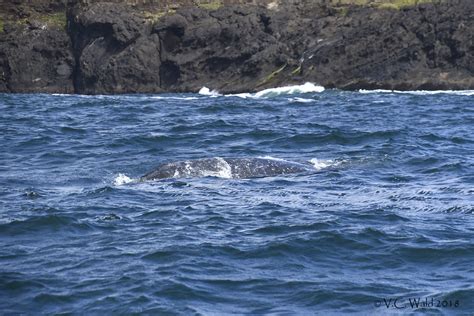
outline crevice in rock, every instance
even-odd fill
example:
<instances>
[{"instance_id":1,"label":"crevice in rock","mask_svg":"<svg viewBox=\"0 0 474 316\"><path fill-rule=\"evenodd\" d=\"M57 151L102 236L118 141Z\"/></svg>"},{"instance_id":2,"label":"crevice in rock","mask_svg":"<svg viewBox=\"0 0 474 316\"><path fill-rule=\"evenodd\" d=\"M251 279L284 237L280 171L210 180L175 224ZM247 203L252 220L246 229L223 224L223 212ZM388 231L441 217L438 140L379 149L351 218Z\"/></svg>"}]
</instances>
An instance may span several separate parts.
<instances>
[{"instance_id":1,"label":"crevice in rock","mask_svg":"<svg viewBox=\"0 0 474 316\"><path fill-rule=\"evenodd\" d=\"M180 42L180 37L174 32L170 31L166 31L163 36L162 45L165 50L169 52L172 52L179 46Z\"/></svg>"},{"instance_id":2,"label":"crevice in rock","mask_svg":"<svg viewBox=\"0 0 474 316\"><path fill-rule=\"evenodd\" d=\"M172 86L177 83L180 77L180 70L179 66L175 63L170 61L166 61L161 64L160 69L160 87L164 88L168 88Z\"/></svg>"},{"instance_id":3,"label":"crevice in rock","mask_svg":"<svg viewBox=\"0 0 474 316\"><path fill-rule=\"evenodd\" d=\"M260 17L260 21L263 26L263 31L268 34L271 35L273 35L273 32L271 28L270 29L270 24L271 18L267 16L264 14L260 14L259 17Z\"/></svg>"},{"instance_id":4,"label":"crevice in rock","mask_svg":"<svg viewBox=\"0 0 474 316\"><path fill-rule=\"evenodd\" d=\"M80 93L79 85L80 65L80 54L77 48L78 44L75 39L74 33L78 32L73 23L74 18L68 6L66 15L67 23L67 27L66 32L69 37L71 44L72 54L74 58L74 64L71 76L72 76L73 89L75 94Z\"/></svg>"}]
</instances>

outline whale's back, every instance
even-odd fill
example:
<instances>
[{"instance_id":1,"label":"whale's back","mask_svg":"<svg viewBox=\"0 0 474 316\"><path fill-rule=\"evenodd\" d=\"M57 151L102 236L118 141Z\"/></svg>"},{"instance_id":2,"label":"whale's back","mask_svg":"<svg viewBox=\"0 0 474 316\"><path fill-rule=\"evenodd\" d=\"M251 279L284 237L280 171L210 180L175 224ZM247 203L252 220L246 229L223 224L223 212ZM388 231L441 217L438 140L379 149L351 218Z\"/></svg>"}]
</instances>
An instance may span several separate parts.
<instances>
[{"instance_id":1,"label":"whale's back","mask_svg":"<svg viewBox=\"0 0 474 316\"><path fill-rule=\"evenodd\" d=\"M210 158L182 161L166 163L159 166L154 170L144 175L140 180L151 180L171 178L179 178L200 177L213 176L223 178L253 178L274 176L308 172L313 169L309 166L304 164L282 160L263 158L223 158L217 157L215 158Z\"/></svg>"},{"instance_id":2,"label":"whale's back","mask_svg":"<svg viewBox=\"0 0 474 316\"><path fill-rule=\"evenodd\" d=\"M308 172L308 166L298 163L281 160L261 158L230 158L225 160L229 163L231 168L233 177L236 178L244 178L265 177L299 173Z\"/></svg>"}]
</instances>

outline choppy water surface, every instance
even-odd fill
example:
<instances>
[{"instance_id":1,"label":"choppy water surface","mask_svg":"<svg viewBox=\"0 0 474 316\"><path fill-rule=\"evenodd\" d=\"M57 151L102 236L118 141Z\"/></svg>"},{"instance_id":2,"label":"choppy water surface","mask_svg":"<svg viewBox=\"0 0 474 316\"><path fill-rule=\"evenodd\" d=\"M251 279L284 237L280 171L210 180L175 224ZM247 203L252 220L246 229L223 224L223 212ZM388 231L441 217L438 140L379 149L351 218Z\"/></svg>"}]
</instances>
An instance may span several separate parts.
<instances>
[{"instance_id":1,"label":"choppy water surface","mask_svg":"<svg viewBox=\"0 0 474 316\"><path fill-rule=\"evenodd\" d=\"M421 313L467 315L474 312L474 97L472 92L450 93L347 92L314 90L300 95L286 89L258 95L221 96L216 93L150 96L117 96L0 95L0 312L5 313L48 313L109 314L142 312L152 314L338 314L342 313L377 314ZM211 157L268 157L313 164L314 173L250 179L212 176L141 182L135 180L161 163ZM409 305L420 298L420 307Z\"/></svg>"}]
</instances>

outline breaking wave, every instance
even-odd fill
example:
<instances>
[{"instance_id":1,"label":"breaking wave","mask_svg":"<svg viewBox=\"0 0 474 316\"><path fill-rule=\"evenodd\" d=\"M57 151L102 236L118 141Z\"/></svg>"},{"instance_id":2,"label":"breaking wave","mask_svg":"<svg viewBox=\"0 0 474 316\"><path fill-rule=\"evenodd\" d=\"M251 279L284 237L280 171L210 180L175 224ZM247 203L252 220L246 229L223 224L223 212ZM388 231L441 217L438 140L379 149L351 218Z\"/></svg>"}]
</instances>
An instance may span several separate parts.
<instances>
[{"instance_id":1,"label":"breaking wave","mask_svg":"<svg viewBox=\"0 0 474 316\"><path fill-rule=\"evenodd\" d=\"M304 94L307 93L320 93L326 90L324 87L315 84L308 82L302 85L287 86L267 89L254 93L248 93L230 94L224 95L220 94L217 90L212 90L206 87L200 88L199 94L204 96L217 97L222 96L227 97L252 98L256 99L263 98L269 98L276 97L282 95ZM314 101L311 99L295 98L295 101L303 103L308 102Z\"/></svg>"},{"instance_id":2,"label":"breaking wave","mask_svg":"<svg viewBox=\"0 0 474 316\"><path fill-rule=\"evenodd\" d=\"M320 170L325 169L331 167L335 167L341 164L341 161L336 161L328 159L325 160L314 158L308 161L316 170Z\"/></svg>"},{"instance_id":3,"label":"breaking wave","mask_svg":"<svg viewBox=\"0 0 474 316\"><path fill-rule=\"evenodd\" d=\"M210 90L210 89L206 87L202 87L198 93L201 95L215 97L221 96L221 94L216 90Z\"/></svg>"},{"instance_id":4,"label":"breaking wave","mask_svg":"<svg viewBox=\"0 0 474 316\"><path fill-rule=\"evenodd\" d=\"M324 87L313 84L313 83L308 82L302 85L290 86L275 88L266 89L258 92L254 94L254 97L259 98L275 97L275 96L291 94L317 93L323 92L325 89Z\"/></svg>"},{"instance_id":5,"label":"breaking wave","mask_svg":"<svg viewBox=\"0 0 474 316\"><path fill-rule=\"evenodd\" d=\"M424 95L433 95L444 94L464 96L473 96L474 94L474 90L415 90L411 91L389 90L380 89L372 90L366 90L362 89L358 92L363 94L382 93L401 94Z\"/></svg>"},{"instance_id":6,"label":"breaking wave","mask_svg":"<svg viewBox=\"0 0 474 316\"><path fill-rule=\"evenodd\" d=\"M119 186L130 183L134 182L135 180L125 175L126 174L119 173L114 179L113 183L115 184L113 185Z\"/></svg>"}]
</instances>

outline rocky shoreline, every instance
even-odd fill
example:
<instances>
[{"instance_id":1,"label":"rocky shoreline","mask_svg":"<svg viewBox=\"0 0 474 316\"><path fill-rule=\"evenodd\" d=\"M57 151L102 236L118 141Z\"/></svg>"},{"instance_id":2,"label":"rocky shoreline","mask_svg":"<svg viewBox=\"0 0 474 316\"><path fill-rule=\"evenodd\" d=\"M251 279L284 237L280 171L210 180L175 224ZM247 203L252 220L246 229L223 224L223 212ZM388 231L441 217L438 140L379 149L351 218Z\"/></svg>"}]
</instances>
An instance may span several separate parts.
<instances>
[{"instance_id":1,"label":"rocky shoreline","mask_svg":"<svg viewBox=\"0 0 474 316\"><path fill-rule=\"evenodd\" d=\"M329 88L352 89L395 89L399 90L474 89L474 2L470 0L452 0L437 4L427 3L395 10L364 6L350 6L336 7L325 3L283 2L276 6L269 5L231 4L214 9L186 6L151 19L136 7L121 3L105 2L59 6L44 10L65 10L64 24L19 17L19 22L1 23L0 36L0 93L69 93L92 94L187 92L196 92L204 86L226 93L262 90L266 88L300 83L310 81ZM17 14L13 7L7 14Z\"/></svg>"}]
</instances>

